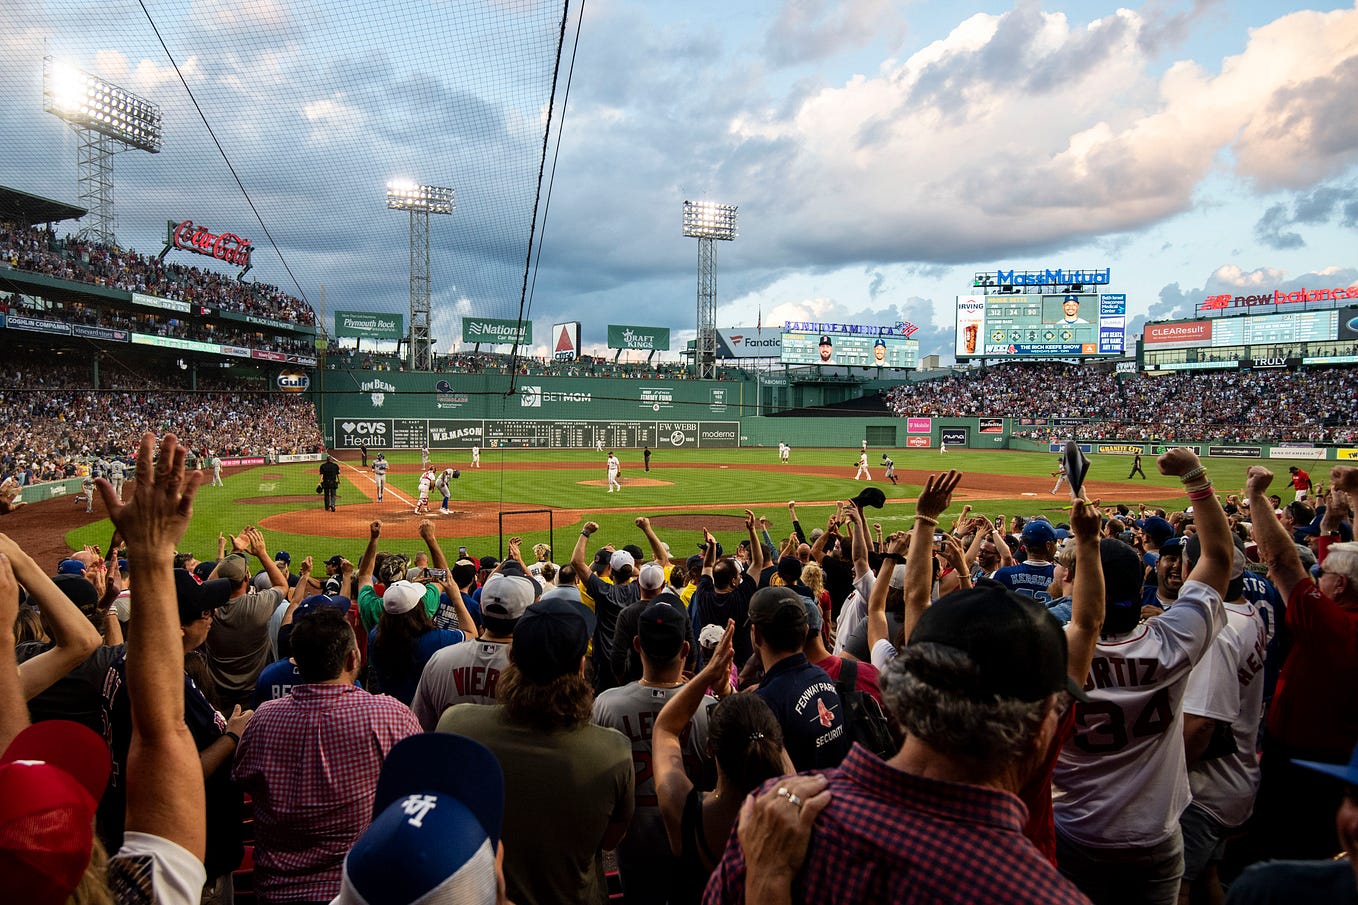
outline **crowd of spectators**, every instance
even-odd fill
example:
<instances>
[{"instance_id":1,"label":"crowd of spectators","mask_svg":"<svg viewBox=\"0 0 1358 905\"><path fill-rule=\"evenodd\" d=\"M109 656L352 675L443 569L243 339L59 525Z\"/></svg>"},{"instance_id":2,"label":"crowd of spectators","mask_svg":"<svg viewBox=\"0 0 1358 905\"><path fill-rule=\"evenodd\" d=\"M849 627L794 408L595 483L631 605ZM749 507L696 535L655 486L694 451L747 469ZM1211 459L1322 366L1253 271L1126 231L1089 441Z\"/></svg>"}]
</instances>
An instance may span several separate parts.
<instances>
[{"instance_id":1,"label":"crowd of spectators","mask_svg":"<svg viewBox=\"0 0 1358 905\"><path fill-rule=\"evenodd\" d=\"M72 554L50 578L2 532L0 539L0 742L7 889L22 902L229 902L239 881L259 903L602 903L616 884L625 903L843 902L1189 903L1354 902L1358 889L1353 865L1329 857L1358 841L1358 755L1358 547L1351 540L1358 468L1336 466L1328 493L1294 472L1285 510L1264 467L1251 467L1243 496L1220 497L1199 457L1181 447L1159 458L1159 470L1182 480L1187 506L1171 513L1077 501L1062 521L953 512L960 472L929 477L914 504L913 529L885 536L870 514L886 497L870 486L808 533L789 502L787 526L746 514L742 540L698 534L700 553L671 559L694 538L662 539L643 515L634 543L595 545L596 522L584 522L568 556L511 539L504 561L468 550L421 521L418 544L387 541L377 520L363 541L334 541L306 556L277 550L257 527L219 537L215 551L179 551L197 484L174 437L140 439L135 489L125 503L99 485L121 539ZM618 874L605 876L604 852L613 852Z\"/></svg>"},{"instance_id":2,"label":"crowd of spectators","mask_svg":"<svg viewBox=\"0 0 1358 905\"><path fill-rule=\"evenodd\" d=\"M505 353L475 352L455 352L434 355L432 365L434 372L464 374L504 374L515 373L521 376L594 377L681 380L694 379L692 368L681 362L631 362L587 355L571 360L520 356L516 359ZM326 354L326 368L337 370L403 371L407 360L394 354L333 347ZM743 368L724 366L718 368L717 380L747 379L751 374Z\"/></svg>"},{"instance_id":3,"label":"crowd of spectators","mask_svg":"<svg viewBox=\"0 0 1358 905\"><path fill-rule=\"evenodd\" d=\"M65 323L124 330L135 333L212 343L312 357L315 353L315 339L263 331L225 321L212 321L165 314L154 314L74 301L67 302L12 294L0 299L0 313L21 315Z\"/></svg>"},{"instance_id":4,"label":"crowd of spectators","mask_svg":"<svg viewBox=\"0 0 1358 905\"><path fill-rule=\"evenodd\" d=\"M198 267L169 263L125 249L92 243L70 236L60 240L49 227L26 227L10 222L0 222L0 261L15 269L40 273L61 279L88 283L307 326L316 325L316 316L310 305L269 284L239 281L231 276Z\"/></svg>"},{"instance_id":5,"label":"crowd of spectators","mask_svg":"<svg viewBox=\"0 0 1358 905\"><path fill-rule=\"evenodd\" d=\"M1313 368L1299 371L1275 370L1183 372L1163 375L1119 374L1076 364L1044 363L1015 363L959 372L940 378L895 386L884 395L888 407L899 416L967 417L984 416L1014 418L1016 435L1044 441L1054 434L1062 438L1179 441L1220 440L1254 442L1265 440L1323 443L1358 442L1358 394L1334 390L1354 382L1354 367ZM1081 425L1055 424L1056 419L1085 419Z\"/></svg>"},{"instance_id":6,"label":"crowd of spectators","mask_svg":"<svg viewBox=\"0 0 1358 905\"><path fill-rule=\"evenodd\" d=\"M99 458L127 459L145 431L176 431L194 451L204 456L231 457L318 452L322 444L315 407L309 398L266 391L265 387L214 375L199 376L196 390L189 391L187 376L173 367L165 372L108 367L101 370L100 389L92 389L89 362L53 360L38 353L13 351L0 366L0 478L14 477L21 485L85 475L91 462Z\"/></svg>"}]
</instances>

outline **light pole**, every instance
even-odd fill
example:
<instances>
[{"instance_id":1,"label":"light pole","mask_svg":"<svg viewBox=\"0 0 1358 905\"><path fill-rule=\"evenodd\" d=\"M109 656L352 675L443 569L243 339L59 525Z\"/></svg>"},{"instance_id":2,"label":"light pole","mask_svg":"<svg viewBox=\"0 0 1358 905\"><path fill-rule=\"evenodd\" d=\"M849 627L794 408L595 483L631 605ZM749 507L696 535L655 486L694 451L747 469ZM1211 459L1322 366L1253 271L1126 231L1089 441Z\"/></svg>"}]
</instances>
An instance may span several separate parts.
<instances>
[{"instance_id":1,"label":"light pole","mask_svg":"<svg viewBox=\"0 0 1358 905\"><path fill-rule=\"evenodd\" d=\"M386 205L389 209L410 211L410 330L408 348L408 360L411 371L432 371L431 332L430 219L431 214L451 214L454 209L454 190L450 188L416 184L407 180L393 180L386 185Z\"/></svg>"},{"instance_id":2,"label":"light pole","mask_svg":"<svg viewBox=\"0 0 1358 905\"><path fill-rule=\"evenodd\" d=\"M162 139L161 114L159 106L97 77L48 56L44 58L44 110L63 120L75 130L78 136L77 169L80 202L87 208L90 218L77 236L109 246L116 244L113 187L113 155L121 150L136 149L158 154Z\"/></svg>"},{"instance_id":3,"label":"light pole","mask_svg":"<svg viewBox=\"0 0 1358 905\"><path fill-rule=\"evenodd\" d=\"M697 379L716 379L715 357L716 345L715 313L716 309L716 263L715 240L732 241L737 235L736 222L737 206L711 202L693 202L685 200L683 204L683 236L698 239L699 265L697 295L697 331L694 359Z\"/></svg>"}]
</instances>

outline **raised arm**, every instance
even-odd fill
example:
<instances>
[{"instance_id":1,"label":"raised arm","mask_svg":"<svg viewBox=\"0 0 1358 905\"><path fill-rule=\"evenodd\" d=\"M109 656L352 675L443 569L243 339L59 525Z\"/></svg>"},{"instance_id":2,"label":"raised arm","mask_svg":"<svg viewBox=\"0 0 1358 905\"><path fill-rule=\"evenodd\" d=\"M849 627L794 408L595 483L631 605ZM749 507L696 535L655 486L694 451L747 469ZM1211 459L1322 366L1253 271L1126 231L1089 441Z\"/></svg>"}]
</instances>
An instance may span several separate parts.
<instances>
[{"instance_id":1,"label":"raised arm","mask_svg":"<svg viewBox=\"0 0 1358 905\"><path fill-rule=\"evenodd\" d=\"M916 622L930 603L933 563L933 535L938 525L938 519L949 507L953 491L961 481L962 473L952 469L943 475L929 475L916 504L916 513L906 560L904 636L909 637Z\"/></svg>"},{"instance_id":2,"label":"raised arm","mask_svg":"<svg viewBox=\"0 0 1358 905\"><path fill-rule=\"evenodd\" d=\"M764 566L764 553L763 546L757 537L756 532L757 520L752 510L745 509L745 525L750 542L751 560L751 574L757 580Z\"/></svg>"},{"instance_id":3,"label":"raised arm","mask_svg":"<svg viewBox=\"0 0 1358 905\"><path fill-rule=\"evenodd\" d=\"M663 567L670 564L669 556L663 543L654 531L648 518L639 516L635 521L635 526L641 529L651 547L654 559Z\"/></svg>"},{"instance_id":4,"label":"raised arm","mask_svg":"<svg viewBox=\"0 0 1358 905\"><path fill-rule=\"evenodd\" d=\"M1194 453L1183 447L1171 450L1158 458L1157 464L1162 474L1179 476L1194 510L1194 521L1201 544L1201 555L1186 580L1200 581L1214 588L1224 597L1230 575L1234 553L1228 521L1214 490L1206 469Z\"/></svg>"},{"instance_id":5,"label":"raised arm","mask_svg":"<svg viewBox=\"0 0 1358 905\"><path fill-rule=\"evenodd\" d=\"M0 552L0 752L6 750L13 739L29 725L29 715L15 654L14 627L18 612L18 585L7 554Z\"/></svg>"},{"instance_id":6,"label":"raised arm","mask_svg":"<svg viewBox=\"0 0 1358 905\"><path fill-rule=\"evenodd\" d=\"M852 526L851 550L855 580L867 574L870 570L868 544L868 532L862 512L857 506L850 503L845 505L845 510Z\"/></svg>"},{"instance_id":7,"label":"raised arm","mask_svg":"<svg viewBox=\"0 0 1358 905\"><path fill-rule=\"evenodd\" d=\"M905 559L910 545L909 533L899 532L890 536L870 594L868 598L866 624L868 651L872 651L878 641L885 640L890 641L888 623L885 610L886 602L890 589L890 581L897 565Z\"/></svg>"},{"instance_id":8,"label":"raised arm","mask_svg":"<svg viewBox=\"0 0 1358 905\"><path fill-rule=\"evenodd\" d=\"M735 620L728 620L724 636L702 670L670 697L655 719L652 742L652 766L654 773L654 785L672 854L677 857L682 849L682 815L685 801L693 785L686 772L681 741L703 700L707 688L712 687L721 697L729 692L730 667L734 659L733 644Z\"/></svg>"},{"instance_id":9,"label":"raised arm","mask_svg":"<svg viewBox=\"0 0 1358 905\"><path fill-rule=\"evenodd\" d=\"M1067 629L1068 661L1068 676L1082 687L1088 674L1105 614L1106 594L1100 555L1100 536L1101 518L1097 500L1092 504L1082 498L1074 502L1070 522L1076 545L1076 570L1072 593L1071 619Z\"/></svg>"},{"instance_id":10,"label":"raised arm","mask_svg":"<svg viewBox=\"0 0 1358 905\"><path fill-rule=\"evenodd\" d=\"M800 543L806 543L806 536L797 517L796 510L796 501L791 499L788 503L788 508L793 527L794 532L797 536Z\"/></svg>"},{"instance_id":11,"label":"raised arm","mask_svg":"<svg viewBox=\"0 0 1358 905\"><path fill-rule=\"evenodd\" d=\"M438 542L433 521L429 519L422 519L419 525L419 533L422 540L426 543L430 556L430 560L433 568L449 571L449 566L446 556Z\"/></svg>"},{"instance_id":12,"label":"raised arm","mask_svg":"<svg viewBox=\"0 0 1358 905\"><path fill-rule=\"evenodd\" d=\"M259 560L270 582L272 588L286 594L289 582L268 551L262 532L257 527L249 526L243 533L247 541L249 552Z\"/></svg>"},{"instance_id":13,"label":"raised arm","mask_svg":"<svg viewBox=\"0 0 1358 905\"><path fill-rule=\"evenodd\" d=\"M29 700L64 676L81 663L102 644L102 637L82 612L55 584L36 563L8 535L0 534L0 552L8 558L14 579L27 590L32 601L41 609L55 646L19 666L23 699ZM13 632L12 616L7 628Z\"/></svg>"},{"instance_id":14,"label":"raised arm","mask_svg":"<svg viewBox=\"0 0 1358 905\"><path fill-rule=\"evenodd\" d=\"M206 843L204 780L196 746L184 720L183 652L173 570L174 552L190 521L194 496L203 478L202 473L185 471L186 449L169 433L161 441L158 462L152 467L155 436L148 432L142 436L131 500L123 504L105 478L95 482L114 524L126 540L135 578L132 589L135 618L130 622L126 664L126 685L131 706L132 732L127 771L127 830L157 836L178 844L202 861Z\"/></svg>"},{"instance_id":15,"label":"raised arm","mask_svg":"<svg viewBox=\"0 0 1358 905\"><path fill-rule=\"evenodd\" d=\"M590 573L589 564L586 558L586 547L589 539L599 528L598 523L588 520L583 526L572 551L571 563L576 575L577 582L582 586L586 583L587 578Z\"/></svg>"},{"instance_id":16,"label":"raised arm","mask_svg":"<svg viewBox=\"0 0 1358 905\"><path fill-rule=\"evenodd\" d=\"M375 519L370 525L370 536L369 541L360 559L357 571L357 583L359 587L373 583L373 572L375 564L377 549L377 544L381 534L382 522Z\"/></svg>"},{"instance_id":17,"label":"raised arm","mask_svg":"<svg viewBox=\"0 0 1358 905\"><path fill-rule=\"evenodd\" d=\"M1278 588L1284 599L1289 599L1295 586L1307 576L1293 541L1279 521L1266 494L1273 477L1272 472L1262 466L1251 466L1247 472L1246 492L1250 503L1253 536L1259 547L1260 560L1267 565L1270 579Z\"/></svg>"}]
</instances>

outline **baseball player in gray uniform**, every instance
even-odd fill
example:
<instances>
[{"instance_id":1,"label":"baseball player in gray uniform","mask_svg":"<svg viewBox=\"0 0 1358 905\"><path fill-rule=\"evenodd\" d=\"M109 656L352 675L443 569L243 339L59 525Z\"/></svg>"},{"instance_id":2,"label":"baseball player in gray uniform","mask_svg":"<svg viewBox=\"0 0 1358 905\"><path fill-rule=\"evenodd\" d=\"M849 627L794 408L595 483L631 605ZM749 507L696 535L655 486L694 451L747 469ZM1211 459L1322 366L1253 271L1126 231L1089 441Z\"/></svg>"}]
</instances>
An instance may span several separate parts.
<instances>
[{"instance_id":1,"label":"baseball player in gray uniform","mask_svg":"<svg viewBox=\"0 0 1358 905\"><path fill-rule=\"evenodd\" d=\"M109 479L117 496L121 499L126 476L126 464L120 459L115 459L110 463L109 472Z\"/></svg>"},{"instance_id":2,"label":"baseball player in gray uniform","mask_svg":"<svg viewBox=\"0 0 1358 905\"><path fill-rule=\"evenodd\" d=\"M385 458L384 454L379 452L371 466L375 481L377 494L376 498L378 502L383 501L384 491L389 464Z\"/></svg>"}]
</instances>

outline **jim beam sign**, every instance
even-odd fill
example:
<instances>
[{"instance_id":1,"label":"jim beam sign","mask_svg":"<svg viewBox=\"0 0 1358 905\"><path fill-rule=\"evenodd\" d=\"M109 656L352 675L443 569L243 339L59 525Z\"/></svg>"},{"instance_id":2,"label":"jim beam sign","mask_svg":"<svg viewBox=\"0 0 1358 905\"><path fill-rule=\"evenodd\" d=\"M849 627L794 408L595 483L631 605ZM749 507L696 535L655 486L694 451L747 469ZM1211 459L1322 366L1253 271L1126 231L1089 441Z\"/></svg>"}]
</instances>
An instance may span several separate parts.
<instances>
[{"instance_id":1,"label":"jim beam sign","mask_svg":"<svg viewBox=\"0 0 1358 905\"><path fill-rule=\"evenodd\" d=\"M213 233L208 227L197 225L191 220L167 221L167 231L165 245L159 256L160 261L172 250L178 249L213 258L242 268L236 278L241 279L251 267L252 244L250 240L229 232Z\"/></svg>"}]
</instances>

